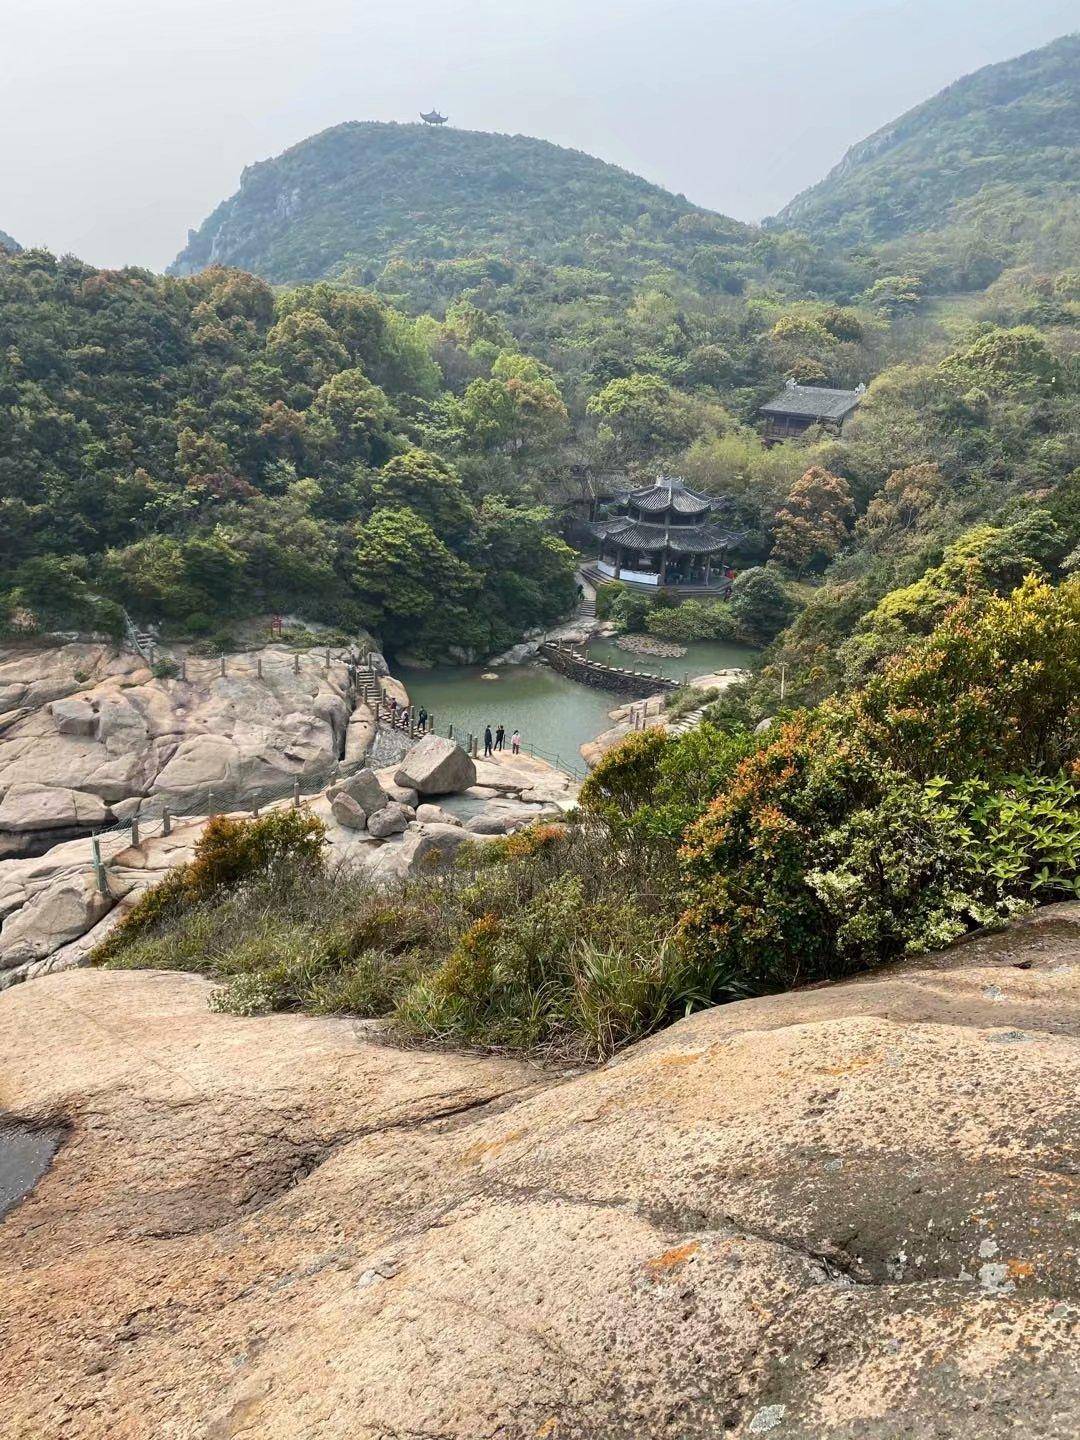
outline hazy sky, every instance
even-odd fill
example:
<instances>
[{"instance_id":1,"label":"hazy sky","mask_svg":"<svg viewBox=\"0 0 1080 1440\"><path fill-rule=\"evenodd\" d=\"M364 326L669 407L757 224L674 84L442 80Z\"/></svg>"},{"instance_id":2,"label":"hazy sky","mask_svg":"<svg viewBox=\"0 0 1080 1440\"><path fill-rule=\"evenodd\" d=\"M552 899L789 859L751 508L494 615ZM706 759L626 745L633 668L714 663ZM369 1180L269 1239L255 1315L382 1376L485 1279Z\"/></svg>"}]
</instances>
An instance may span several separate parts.
<instances>
[{"instance_id":1,"label":"hazy sky","mask_svg":"<svg viewBox=\"0 0 1080 1440\"><path fill-rule=\"evenodd\" d=\"M242 167L344 119L410 119L435 104L462 127L525 133L579 148L627 167L696 201L744 219L760 219L822 175L848 145L961 75L1080 28L1079 0L618 0L257 0L0 0L0 225L24 244L44 244L108 267L132 262L162 269L217 202L236 189Z\"/></svg>"}]
</instances>

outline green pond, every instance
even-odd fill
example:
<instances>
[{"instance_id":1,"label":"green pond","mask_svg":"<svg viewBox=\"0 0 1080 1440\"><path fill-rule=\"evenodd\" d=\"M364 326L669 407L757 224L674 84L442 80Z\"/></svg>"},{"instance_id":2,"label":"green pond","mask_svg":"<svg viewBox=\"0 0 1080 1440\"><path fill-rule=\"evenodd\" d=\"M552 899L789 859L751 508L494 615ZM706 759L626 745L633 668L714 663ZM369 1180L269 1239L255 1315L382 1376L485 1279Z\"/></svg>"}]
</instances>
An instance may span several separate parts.
<instances>
[{"instance_id":1,"label":"green pond","mask_svg":"<svg viewBox=\"0 0 1080 1440\"><path fill-rule=\"evenodd\" d=\"M413 702L427 709L441 735L452 722L457 736L464 737L469 731L482 737L485 726L505 725L507 741L515 728L521 732L524 749L583 770L579 747L610 726L609 711L625 702L619 695L586 687L561 675L536 660L487 672L484 667L441 667L422 669L393 666L393 672L405 685ZM608 641L594 641L589 648L590 656L602 662L662 674L681 680L687 671L692 675L746 665L752 652L744 647L717 642L697 642L687 646L687 656L669 660L631 656ZM498 680L482 680L483 673L497 674Z\"/></svg>"}]
</instances>

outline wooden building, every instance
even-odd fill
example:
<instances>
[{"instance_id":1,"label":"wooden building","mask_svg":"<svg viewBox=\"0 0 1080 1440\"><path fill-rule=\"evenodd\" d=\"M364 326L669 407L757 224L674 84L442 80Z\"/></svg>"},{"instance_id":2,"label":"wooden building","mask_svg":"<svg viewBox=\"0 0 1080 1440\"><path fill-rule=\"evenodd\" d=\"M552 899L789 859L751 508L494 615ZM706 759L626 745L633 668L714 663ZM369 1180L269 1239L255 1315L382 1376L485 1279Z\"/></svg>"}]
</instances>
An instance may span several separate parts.
<instances>
[{"instance_id":1,"label":"wooden building","mask_svg":"<svg viewBox=\"0 0 1080 1440\"><path fill-rule=\"evenodd\" d=\"M860 385L853 391L802 385L790 379L782 391L759 410L765 421L763 435L766 445L772 445L797 437L814 425L819 425L836 434L840 434L844 423L860 403L866 391L865 385Z\"/></svg>"},{"instance_id":2,"label":"wooden building","mask_svg":"<svg viewBox=\"0 0 1080 1440\"><path fill-rule=\"evenodd\" d=\"M661 476L650 486L625 492L617 502L617 513L593 521L589 528L599 542L599 556L585 572L599 583L612 579L642 589L672 589L682 593L725 594L733 576L727 566L727 555L743 536L723 523L722 514L732 502L693 491L679 477Z\"/></svg>"}]
</instances>

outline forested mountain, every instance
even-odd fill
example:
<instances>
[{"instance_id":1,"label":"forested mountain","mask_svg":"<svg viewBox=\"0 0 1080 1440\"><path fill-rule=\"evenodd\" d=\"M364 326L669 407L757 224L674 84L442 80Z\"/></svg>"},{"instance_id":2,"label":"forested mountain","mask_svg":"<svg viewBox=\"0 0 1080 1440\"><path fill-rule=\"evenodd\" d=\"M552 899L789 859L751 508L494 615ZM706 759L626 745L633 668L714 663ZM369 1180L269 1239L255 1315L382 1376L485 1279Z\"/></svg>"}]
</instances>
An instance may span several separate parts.
<instances>
[{"instance_id":1,"label":"forested mountain","mask_svg":"<svg viewBox=\"0 0 1080 1440\"><path fill-rule=\"evenodd\" d=\"M826 178L791 201L776 217L776 223L803 228L816 236L850 244L890 241L915 233L955 228L1013 250L1014 257L1044 263L1073 254L1080 225L1080 35L1070 35L1023 56L984 68L960 80L854 146Z\"/></svg>"},{"instance_id":2,"label":"forested mountain","mask_svg":"<svg viewBox=\"0 0 1080 1440\"><path fill-rule=\"evenodd\" d=\"M0 229L0 249L6 250L13 253L18 252L21 247L18 244L11 236L4 231Z\"/></svg>"},{"instance_id":3,"label":"forested mountain","mask_svg":"<svg viewBox=\"0 0 1080 1440\"><path fill-rule=\"evenodd\" d=\"M138 271L104 272L41 252L0 256L0 401L13 419L0 438L0 550L7 624L68 619L104 598L187 631L276 608L374 628L390 649L494 651L568 601L571 565L539 507L574 497L597 478L675 468L700 488L732 497L744 537L740 568L766 560L780 589L752 629L767 639L820 587L783 642L792 688L804 664L813 694L850 682L895 639L896 626L870 620L893 589L918 582L980 521L1006 531L1042 498L1056 506L1053 532L1014 537L1018 555L1057 566L1070 548L1071 500L1055 498L1076 466L1078 274L1059 264L1008 269L1009 249L984 231L971 244L958 227L845 250L789 229L756 230L702 210L611 165L537 140L407 125L346 124L248 170L239 193L208 220L174 268L201 272L162 279ZM1050 199L1072 176L1062 156L1075 139L1075 38L963 81L857 152L845 186L880 163L892 210L917 224L915 199L957 173L956 192L977 193L992 132L1013 165L1027 135L1029 165L995 170L1001 183L1036 190L1066 229L1069 213ZM871 390L843 443L812 431L803 441L766 450L754 428L760 402L789 379ZM977 308L928 306L927 293L985 288ZM860 624L873 636L839 652ZM955 157L941 171L935 146Z\"/></svg>"},{"instance_id":4,"label":"forested mountain","mask_svg":"<svg viewBox=\"0 0 1080 1440\"><path fill-rule=\"evenodd\" d=\"M277 283L338 275L346 265L359 283L373 283L390 259L458 261L480 255L618 270L627 282L640 277L653 265L687 264L705 237L744 244L751 228L710 214L659 187L589 155L533 138L407 124L350 122L322 132L244 171L238 193L221 204L190 239L172 269L182 275L214 262L250 269Z\"/></svg>"}]
</instances>

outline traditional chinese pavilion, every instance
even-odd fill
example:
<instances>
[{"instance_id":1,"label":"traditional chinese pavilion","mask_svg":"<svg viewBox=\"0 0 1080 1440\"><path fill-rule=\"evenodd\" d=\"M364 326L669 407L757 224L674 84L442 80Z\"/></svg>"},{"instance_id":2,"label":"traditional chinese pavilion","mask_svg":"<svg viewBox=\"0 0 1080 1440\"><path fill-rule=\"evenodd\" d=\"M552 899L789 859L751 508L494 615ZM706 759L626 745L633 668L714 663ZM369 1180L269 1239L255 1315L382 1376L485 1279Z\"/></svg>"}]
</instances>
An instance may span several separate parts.
<instances>
[{"instance_id":1,"label":"traditional chinese pavilion","mask_svg":"<svg viewBox=\"0 0 1080 1440\"><path fill-rule=\"evenodd\" d=\"M625 492L616 503L617 513L592 522L589 528L600 544L600 555L591 568L598 580L618 580L632 586L726 591L732 578L727 568L727 554L743 537L724 523L722 513L731 507L729 500L694 492L678 477L662 475L650 486Z\"/></svg>"},{"instance_id":2,"label":"traditional chinese pavilion","mask_svg":"<svg viewBox=\"0 0 1080 1440\"><path fill-rule=\"evenodd\" d=\"M819 425L839 435L845 421L861 402L866 390L865 384L852 391L805 385L789 380L782 391L759 410L765 421L763 437L768 446L802 435L812 425Z\"/></svg>"}]
</instances>

